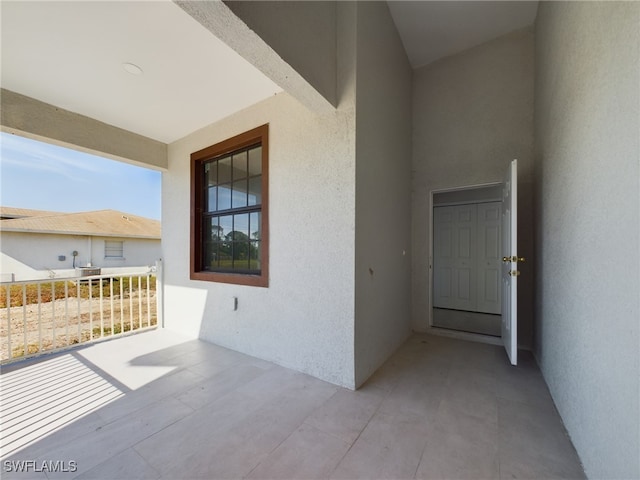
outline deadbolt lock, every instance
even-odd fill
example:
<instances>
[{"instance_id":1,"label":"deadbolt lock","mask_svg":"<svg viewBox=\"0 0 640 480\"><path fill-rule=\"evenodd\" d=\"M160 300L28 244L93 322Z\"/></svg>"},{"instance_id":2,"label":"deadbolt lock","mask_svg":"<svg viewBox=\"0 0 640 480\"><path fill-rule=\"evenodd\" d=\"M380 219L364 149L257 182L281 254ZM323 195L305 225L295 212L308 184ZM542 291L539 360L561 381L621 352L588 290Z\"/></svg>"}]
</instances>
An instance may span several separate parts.
<instances>
[{"instance_id":1,"label":"deadbolt lock","mask_svg":"<svg viewBox=\"0 0 640 480\"><path fill-rule=\"evenodd\" d=\"M514 271L510 271L509 274L510 275L514 277L520 276L520 271L516 270L512 270Z\"/></svg>"}]
</instances>

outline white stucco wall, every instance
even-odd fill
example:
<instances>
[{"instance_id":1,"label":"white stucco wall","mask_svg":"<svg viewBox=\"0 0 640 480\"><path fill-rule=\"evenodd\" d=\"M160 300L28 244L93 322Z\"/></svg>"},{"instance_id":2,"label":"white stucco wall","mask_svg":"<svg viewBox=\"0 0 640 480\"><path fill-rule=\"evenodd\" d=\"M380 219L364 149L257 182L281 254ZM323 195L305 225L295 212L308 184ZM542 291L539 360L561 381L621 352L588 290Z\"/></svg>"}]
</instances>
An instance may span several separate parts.
<instances>
[{"instance_id":1,"label":"white stucco wall","mask_svg":"<svg viewBox=\"0 0 640 480\"><path fill-rule=\"evenodd\" d=\"M356 384L360 385L398 348L411 332L411 257L410 253L411 205L411 69L400 39L385 2L360 2L357 6L356 186L356 254L355 273L356 277L355 358Z\"/></svg>"},{"instance_id":2,"label":"white stucco wall","mask_svg":"<svg viewBox=\"0 0 640 480\"><path fill-rule=\"evenodd\" d=\"M640 2L541 2L536 23L536 66L537 266L537 358L552 395L589 478L640 478L640 255L640 119Z\"/></svg>"},{"instance_id":3,"label":"white stucco wall","mask_svg":"<svg viewBox=\"0 0 640 480\"><path fill-rule=\"evenodd\" d=\"M353 95L336 113L320 116L312 113L287 94L282 93L197 132L169 146L169 170L163 177L163 224L172 226L163 230L163 250L165 254L165 321L167 327L349 387L353 387L354 241L355 127ZM262 288L189 280L190 153L266 123L269 123L269 213L270 217L269 288ZM232 297L238 297L238 311L232 311Z\"/></svg>"},{"instance_id":4,"label":"white stucco wall","mask_svg":"<svg viewBox=\"0 0 640 480\"><path fill-rule=\"evenodd\" d=\"M337 105L336 84L337 66L336 61L337 37L336 2L326 1L225 1L226 6L253 30L309 83L333 105Z\"/></svg>"},{"instance_id":5,"label":"white stucco wall","mask_svg":"<svg viewBox=\"0 0 640 480\"><path fill-rule=\"evenodd\" d=\"M78 251L75 266L85 266L89 263L95 266L107 269L146 266L154 265L156 260L162 257L160 240L112 237L95 237L72 235L44 234L1 231L0 236L0 270L3 275L14 274L16 281L37 278L48 278L51 270L58 276L73 274L73 250ZM123 240L124 259L105 259L105 240ZM63 261L58 260L59 255L63 255L67 258Z\"/></svg>"},{"instance_id":6,"label":"white stucco wall","mask_svg":"<svg viewBox=\"0 0 640 480\"><path fill-rule=\"evenodd\" d=\"M522 264L518 298L519 345L532 346L533 274L532 260L533 248L532 218L533 148L534 38L532 28L526 28L506 35L456 55L444 58L415 71L413 79L413 140L412 221L413 269L412 276L412 321L414 330L423 331L428 328L429 256L429 238L432 221L429 205L431 191L435 190L502 181L509 162L517 157L519 169L519 228L519 255L527 257L529 263Z\"/></svg>"}]
</instances>

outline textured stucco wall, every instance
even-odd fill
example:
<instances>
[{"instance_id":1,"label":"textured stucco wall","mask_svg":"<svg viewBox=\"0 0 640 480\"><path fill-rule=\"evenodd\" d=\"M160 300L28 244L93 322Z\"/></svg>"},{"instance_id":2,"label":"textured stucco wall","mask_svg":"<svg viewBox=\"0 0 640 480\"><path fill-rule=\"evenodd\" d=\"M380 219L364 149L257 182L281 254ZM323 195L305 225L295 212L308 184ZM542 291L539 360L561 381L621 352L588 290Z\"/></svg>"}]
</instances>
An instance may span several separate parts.
<instances>
[{"instance_id":1,"label":"textured stucco wall","mask_svg":"<svg viewBox=\"0 0 640 480\"><path fill-rule=\"evenodd\" d=\"M398 34L385 2L358 2L357 7L356 193L356 271L355 364L357 386L364 382L410 334L410 276L411 175L411 69Z\"/></svg>"},{"instance_id":2,"label":"textured stucco wall","mask_svg":"<svg viewBox=\"0 0 640 480\"><path fill-rule=\"evenodd\" d=\"M15 274L15 280L34 278L39 275L36 271L44 271L45 279L49 270L67 270L73 268L73 260L72 251L78 251L74 266L85 266L89 262L98 267L107 268L135 267L139 266L154 265L156 260L161 258L161 247L160 240L94 237L74 235L40 234L2 231L0 235L0 251L4 254L0 258L0 271L4 274ZM105 240L122 240L124 244L124 260L105 259ZM59 255L67 256L63 262L58 260Z\"/></svg>"},{"instance_id":3,"label":"textured stucco wall","mask_svg":"<svg viewBox=\"0 0 640 480\"><path fill-rule=\"evenodd\" d=\"M163 175L163 224L172 226L163 230L163 250L165 254L165 321L167 327L322 378L331 382L353 388L354 239L355 125L353 94L336 113L322 116L312 113L285 92L199 131L169 146L169 171ZM189 218L190 206L189 183L191 153L265 123L269 124L269 143L270 284L268 288L252 287L189 280ZM238 311L231 309L231 297L238 297Z\"/></svg>"},{"instance_id":4,"label":"textured stucco wall","mask_svg":"<svg viewBox=\"0 0 640 480\"><path fill-rule=\"evenodd\" d=\"M414 330L423 331L428 328L429 256L429 235L432 222L429 201L431 191L461 186L501 182L510 160L517 157L519 168L519 253L531 261L533 250L532 217L533 163L533 143L534 39L532 27L506 35L464 52L435 62L414 72L413 87L413 139L412 222L413 265L412 280L412 321ZM518 309L519 323L519 345L532 346L533 274L531 262L520 266L522 274L519 281Z\"/></svg>"},{"instance_id":5,"label":"textured stucco wall","mask_svg":"<svg viewBox=\"0 0 640 480\"><path fill-rule=\"evenodd\" d=\"M337 65L336 60L337 23L336 16L336 2L326 1L240 1L235 0L224 2L228 7L275 50L280 56L309 82L320 93L333 105L337 105L336 86Z\"/></svg>"},{"instance_id":6,"label":"textured stucco wall","mask_svg":"<svg viewBox=\"0 0 640 480\"><path fill-rule=\"evenodd\" d=\"M639 255L640 159L640 2L541 2L536 23L536 225L537 249L536 354L543 373L562 418L590 478L640 478L640 349L639 327L640 263Z\"/></svg>"}]
</instances>

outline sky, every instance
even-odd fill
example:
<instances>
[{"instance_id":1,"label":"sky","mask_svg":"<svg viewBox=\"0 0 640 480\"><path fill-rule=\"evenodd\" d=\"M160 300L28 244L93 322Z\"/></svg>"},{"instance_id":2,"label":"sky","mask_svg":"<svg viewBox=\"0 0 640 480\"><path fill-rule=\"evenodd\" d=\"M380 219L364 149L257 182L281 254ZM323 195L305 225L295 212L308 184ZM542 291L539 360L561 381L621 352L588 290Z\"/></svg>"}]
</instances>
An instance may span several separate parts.
<instances>
[{"instance_id":1,"label":"sky","mask_svg":"<svg viewBox=\"0 0 640 480\"><path fill-rule=\"evenodd\" d=\"M7 133L0 131L0 206L67 212L76 212L111 209L158 220L161 214L161 176L160 172L131 165Z\"/></svg>"}]
</instances>

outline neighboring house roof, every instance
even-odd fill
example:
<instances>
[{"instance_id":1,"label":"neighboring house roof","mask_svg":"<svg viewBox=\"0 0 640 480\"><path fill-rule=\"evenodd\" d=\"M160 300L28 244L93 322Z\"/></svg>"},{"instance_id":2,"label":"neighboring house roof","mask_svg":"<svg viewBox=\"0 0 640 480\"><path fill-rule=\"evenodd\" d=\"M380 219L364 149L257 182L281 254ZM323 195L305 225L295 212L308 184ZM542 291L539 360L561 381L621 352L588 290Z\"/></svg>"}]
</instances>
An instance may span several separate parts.
<instances>
[{"instance_id":1,"label":"neighboring house roof","mask_svg":"<svg viewBox=\"0 0 640 480\"><path fill-rule=\"evenodd\" d=\"M99 236L160 239L161 233L161 225L159 221L113 210L94 211L77 213L50 213L45 215L11 219L0 220L0 231L74 235Z\"/></svg>"},{"instance_id":2,"label":"neighboring house roof","mask_svg":"<svg viewBox=\"0 0 640 480\"><path fill-rule=\"evenodd\" d=\"M18 218L39 216L60 215L64 212L57 212L41 210L35 210L31 209L0 206L0 219L13 219Z\"/></svg>"}]
</instances>

